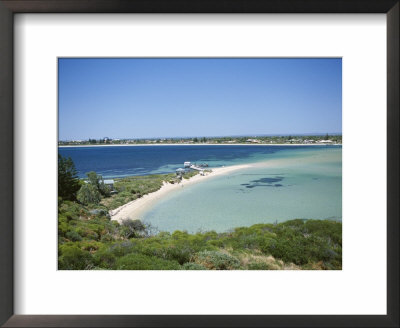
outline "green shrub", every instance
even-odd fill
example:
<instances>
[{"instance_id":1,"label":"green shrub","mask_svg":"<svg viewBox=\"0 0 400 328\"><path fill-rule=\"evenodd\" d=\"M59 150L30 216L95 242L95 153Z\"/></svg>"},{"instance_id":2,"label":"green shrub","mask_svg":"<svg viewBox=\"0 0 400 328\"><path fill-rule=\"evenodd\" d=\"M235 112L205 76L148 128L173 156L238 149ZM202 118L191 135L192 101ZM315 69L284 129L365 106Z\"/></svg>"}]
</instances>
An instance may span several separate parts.
<instances>
[{"instance_id":1,"label":"green shrub","mask_svg":"<svg viewBox=\"0 0 400 328\"><path fill-rule=\"evenodd\" d=\"M80 235L86 239L97 240L99 240L99 235L94 231L90 229L86 226L80 226L76 228L76 232Z\"/></svg>"},{"instance_id":2,"label":"green shrub","mask_svg":"<svg viewBox=\"0 0 400 328\"><path fill-rule=\"evenodd\" d=\"M185 270L208 270L205 267L199 264L191 262L187 262L189 263L186 263L181 267Z\"/></svg>"},{"instance_id":3,"label":"green shrub","mask_svg":"<svg viewBox=\"0 0 400 328\"><path fill-rule=\"evenodd\" d=\"M78 241L82 240L82 239L81 235L77 232L73 230L72 231L68 231L66 234L66 238L72 241Z\"/></svg>"},{"instance_id":4,"label":"green shrub","mask_svg":"<svg viewBox=\"0 0 400 328\"><path fill-rule=\"evenodd\" d=\"M96 265L101 268L105 268L109 269L114 267L117 257L108 249L107 248L103 248L99 250L93 255L93 260Z\"/></svg>"},{"instance_id":5,"label":"green shrub","mask_svg":"<svg viewBox=\"0 0 400 328\"><path fill-rule=\"evenodd\" d=\"M61 202L60 201L58 209L60 214L62 214L67 217L68 221L72 219L77 219L82 212L83 211L85 211L85 208L81 205L75 202L69 201L65 201L65 200Z\"/></svg>"},{"instance_id":6,"label":"green shrub","mask_svg":"<svg viewBox=\"0 0 400 328\"><path fill-rule=\"evenodd\" d=\"M253 262L255 263L250 263L247 267L248 270L271 270L275 269L274 267L267 263L261 262Z\"/></svg>"},{"instance_id":7,"label":"green shrub","mask_svg":"<svg viewBox=\"0 0 400 328\"><path fill-rule=\"evenodd\" d=\"M97 204L101 201L101 196L97 188L93 185L88 183L89 184L84 184L79 190L77 194L77 200L81 203L85 205L93 204Z\"/></svg>"},{"instance_id":8,"label":"green shrub","mask_svg":"<svg viewBox=\"0 0 400 328\"><path fill-rule=\"evenodd\" d=\"M120 233L123 237L127 239L132 238L136 238L142 236L146 229L145 225L139 220L134 220L126 219L125 221L124 219L120 227Z\"/></svg>"},{"instance_id":9,"label":"green shrub","mask_svg":"<svg viewBox=\"0 0 400 328\"><path fill-rule=\"evenodd\" d=\"M115 266L115 269L122 270L180 270L181 268L178 262L174 261L161 259L153 256L147 256L142 254L132 253L117 259Z\"/></svg>"},{"instance_id":10,"label":"green shrub","mask_svg":"<svg viewBox=\"0 0 400 328\"><path fill-rule=\"evenodd\" d=\"M88 240L84 240L79 243L79 247L83 250L91 252L94 252L101 248L104 245L101 243L96 241Z\"/></svg>"},{"instance_id":11,"label":"green shrub","mask_svg":"<svg viewBox=\"0 0 400 328\"><path fill-rule=\"evenodd\" d=\"M170 246L165 249L166 257L166 258L170 259L175 260L180 264L184 264L185 262L189 262L191 258L194 253L193 249L187 246Z\"/></svg>"},{"instance_id":12,"label":"green shrub","mask_svg":"<svg viewBox=\"0 0 400 328\"><path fill-rule=\"evenodd\" d=\"M159 232L157 236L158 238L165 239L169 239L171 238L171 234L169 232L163 231L161 232Z\"/></svg>"},{"instance_id":13,"label":"green shrub","mask_svg":"<svg viewBox=\"0 0 400 328\"><path fill-rule=\"evenodd\" d=\"M207 269L226 270L238 269L240 266L240 261L236 258L230 255L216 251L204 251L195 255L194 259L196 263L200 264L207 268Z\"/></svg>"},{"instance_id":14,"label":"green shrub","mask_svg":"<svg viewBox=\"0 0 400 328\"><path fill-rule=\"evenodd\" d=\"M100 241L103 243L111 242L115 240L115 239L114 235L109 232L106 233L102 235L101 234Z\"/></svg>"},{"instance_id":15,"label":"green shrub","mask_svg":"<svg viewBox=\"0 0 400 328\"><path fill-rule=\"evenodd\" d=\"M93 265L92 257L89 252L84 251L80 249L77 245L67 243L59 246L60 257L59 255L58 268L61 270L81 270L90 269Z\"/></svg>"},{"instance_id":16,"label":"green shrub","mask_svg":"<svg viewBox=\"0 0 400 328\"><path fill-rule=\"evenodd\" d=\"M65 236L69 229L68 221L67 217L61 214L59 214L58 221L58 232L59 236Z\"/></svg>"},{"instance_id":17,"label":"green shrub","mask_svg":"<svg viewBox=\"0 0 400 328\"><path fill-rule=\"evenodd\" d=\"M132 252L134 249L134 244L128 241L124 241L124 242L115 243L111 245L108 247L108 251L113 254L117 257L121 257Z\"/></svg>"}]
</instances>

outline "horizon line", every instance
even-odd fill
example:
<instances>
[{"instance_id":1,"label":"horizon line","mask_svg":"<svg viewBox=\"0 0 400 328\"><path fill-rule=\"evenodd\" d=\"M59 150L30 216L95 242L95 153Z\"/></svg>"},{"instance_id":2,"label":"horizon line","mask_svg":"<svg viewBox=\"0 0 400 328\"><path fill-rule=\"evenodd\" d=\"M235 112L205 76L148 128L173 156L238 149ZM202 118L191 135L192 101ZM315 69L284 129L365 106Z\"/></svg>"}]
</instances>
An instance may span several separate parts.
<instances>
[{"instance_id":1,"label":"horizon line","mask_svg":"<svg viewBox=\"0 0 400 328\"><path fill-rule=\"evenodd\" d=\"M73 138L65 139L59 139L59 141L66 141L87 140L91 139L98 140L106 139L117 140L115 139L122 140L134 140L151 139L178 139L187 138L185 139L192 138L225 138L229 137L233 138L240 137L274 137L297 136L316 136L331 135L338 136L342 135L342 132L325 132L323 133L293 133L271 134L251 134L229 135L206 135L198 136L200 135L184 136L158 136L148 137L150 136L142 137L112 137L104 136L99 138L93 137L71 139Z\"/></svg>"}]
</instances>

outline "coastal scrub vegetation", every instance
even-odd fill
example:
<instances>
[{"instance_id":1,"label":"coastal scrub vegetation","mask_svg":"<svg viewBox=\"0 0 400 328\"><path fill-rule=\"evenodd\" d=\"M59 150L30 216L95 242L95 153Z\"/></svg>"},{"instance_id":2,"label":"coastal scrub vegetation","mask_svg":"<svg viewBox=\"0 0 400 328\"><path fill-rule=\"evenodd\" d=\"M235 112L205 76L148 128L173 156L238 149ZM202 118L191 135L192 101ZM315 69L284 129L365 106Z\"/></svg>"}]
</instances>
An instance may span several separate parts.
<instances>
[{"instance_id":1,"label":"coastal scrub vegetation","mask_svg":"<svg viewBox=\"0 0 400 328\"><path fill-rule=\"evenodd\" d=\"M101 204L111 210L119 207L129 202L137 199L149 193L155 192L161 188L164 182L176 183L178 182L175 174L161 174L159 175L137 176L128 177L121 179L115 179L115 189L117 193L110 196L102 199Z\"/></svg>"},{"instance_id":2,"label":"coastal scrub vegetation","mask_svg":"<svg viewBox=\"0 0 400 328\"><path fill-rule=\"evenodd\" d=\"M90 210L86 206L70 201L60 201L58 233L59 237L59 270L86 270L93 269L110 270L232 270L243 269L247 270L316 269L327 269L340 270L342 263L342 226L340 222L325 220L293 220L275 224L259 224L248 227L240 227L228 232L220 233L213 231L190 234L184 231L166 232L155 233L153 229L137 220L128 220L121 224L111 221L106 210Z\"/></svg>"},{"instance_id":3,"label":"coastal scrub vegetation","mask_svg":"<svg viewBox=\"0 0 400 328\"><path fill-rule=\"evenodd\" d=\"M133 176L120 179L115 179L115 190L118 192L108 197L104 197L100 203L110 210L115 209L129 202L140 198L149 193L155 192L161 188L165 182L173 184L180 182L180 179L174 174L153 174L155 175L139 176ZM187 179L199 173L195 171L186 173L182 178Z\"/></svg>"},{"instance_id":4,"label":"coastal scrub vegetation","mask_svg":"<svg viewBox=\"0 0 400 328\"><path fill-rule=\"evenodd\" d=\"M121 224L110 220L109 211L132 200L159 189L165 181L177 183L179 178L172 174L131 177L116 180L114 188L119 192L111 195L108 190L103 190L102 178L93 172L89 173L87 183L82 182L77 176L72 160L59 157L59 187L65 188L59 193L58 212L58 266L60 270L239 270L281 270L285 269L312 270L340 270L342 266L342 222L326 220L309 220L299 219L273 224L258 224L248 227L238 227L231 231L220 233L213 231L195 233L191 234L185 231L165 232L157 232L155 228L144 224L138 220L126 220Z\"/></svg>"}]
</instances>

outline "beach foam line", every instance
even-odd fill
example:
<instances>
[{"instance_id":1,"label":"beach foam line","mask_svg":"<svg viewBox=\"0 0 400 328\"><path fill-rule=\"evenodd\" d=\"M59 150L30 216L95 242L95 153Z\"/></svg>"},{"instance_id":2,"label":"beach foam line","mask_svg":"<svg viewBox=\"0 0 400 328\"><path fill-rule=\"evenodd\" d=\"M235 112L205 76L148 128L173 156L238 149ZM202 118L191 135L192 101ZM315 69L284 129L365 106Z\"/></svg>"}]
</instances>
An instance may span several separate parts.
<instances>
[{"instance_id":1,"label":"beach foam line","mask_svg":"<svg viewBox=\"0 0 400 328\"><path fill-rule=\"evenodd\" d=\"M247 164L238 165L214 168L211 168L213 172L207 173L206 171L204 176L198 174L188 179L182 179L181 183L172 184L164 182L160 189L152 193L147 194L142 197L132 201L117 208L109 211L112 220L116 220L120 223L127 219L140 219L142 214L157 201L171 192L178 190L183 187L197 183L202 182L214 177L224 175L240 169L251 167L253 165Z\"/></svg>"}]
</instances>

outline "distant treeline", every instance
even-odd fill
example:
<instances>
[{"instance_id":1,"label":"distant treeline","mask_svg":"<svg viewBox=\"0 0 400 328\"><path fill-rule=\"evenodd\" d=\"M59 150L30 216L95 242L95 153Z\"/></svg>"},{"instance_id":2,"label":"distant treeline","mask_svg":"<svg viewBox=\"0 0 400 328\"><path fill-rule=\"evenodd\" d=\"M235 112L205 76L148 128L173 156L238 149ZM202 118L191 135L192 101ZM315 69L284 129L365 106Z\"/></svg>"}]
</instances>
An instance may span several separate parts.
<instances>
[{"instance_id":1,"label":"distant treeline","mask_svg":"<svg viewBox=\"0 0 400 328\"><path fill-rule=\"evenodd\" d=\"M186 144L235 144L246 143L253 144L251 143L270 144L291 144L304 143L309 144L327 141L337 144L342 144L342 135L333 135L325 134L327 135L291 136L260 136L220 137L201 137L179 138L157 138L147 139L143 138L137 139L112 139L108 138L81 140L59 141L59 145L83 145L120 144Z\"/></svg>"}]
</instances>

